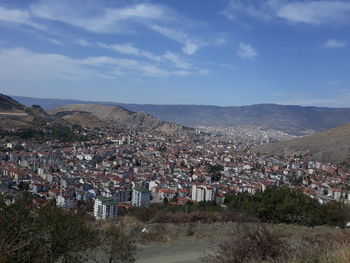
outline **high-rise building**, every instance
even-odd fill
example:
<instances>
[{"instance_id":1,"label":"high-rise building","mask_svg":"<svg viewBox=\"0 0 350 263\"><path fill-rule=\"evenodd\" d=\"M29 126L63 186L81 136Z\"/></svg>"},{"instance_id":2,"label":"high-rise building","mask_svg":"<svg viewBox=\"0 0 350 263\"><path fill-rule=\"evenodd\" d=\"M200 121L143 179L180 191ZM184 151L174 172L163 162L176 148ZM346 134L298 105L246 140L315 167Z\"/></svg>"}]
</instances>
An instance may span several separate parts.
<instances>
[{"instance_id":1,"label":"high-rise building","mask_svg":"<svg viewBox=\"0 0 350 263\"><path fill-rule=\"evenodd\" d=\"M204 185L200 185L194 184L192 186L192 200L199 202L204 201L213 201L214 199L214 192L212 187Z\"/></svg>"},{"instance_id":2,"label":"high-rise building","mask_svg":"<svg viewBox=\"0 0 350 263\"><path fill-rule=\"evenodd\" d=\"M96 220L111 218L115 218L117 217L118 209L117 204L119 203L111 199L102 196L97 198L96 197L94 204L94 216Z\"/></svg>"},{"instance_id":3,"label":"high-rise building","mask_svg":"<svg viewBox=\"0 0 350 263\"><path fill-rule=\"evenodd\" d=\"M148 208L150 204L150 191L146 189L140 188L133 188L132 199L132 204L135 206L140 207L144 207Z\"/></svg>"}]
</instances>

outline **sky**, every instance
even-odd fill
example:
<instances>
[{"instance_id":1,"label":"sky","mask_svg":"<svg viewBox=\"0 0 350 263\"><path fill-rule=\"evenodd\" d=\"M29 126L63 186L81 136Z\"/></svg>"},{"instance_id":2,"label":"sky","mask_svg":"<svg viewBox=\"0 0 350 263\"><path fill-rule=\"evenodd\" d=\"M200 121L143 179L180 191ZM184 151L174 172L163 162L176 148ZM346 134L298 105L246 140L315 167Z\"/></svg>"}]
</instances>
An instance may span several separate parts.
<instances>
[{"instance_id":1,"label":"sky","mask_svg":"<svg viewBox=\"0 0 350 263\"><path fill-rule=\"evenodd\" d=\"M0 0L0 92L5 94L43 98L58 98L150 104L196 104L230 106L270 103L335 107L350 107L350 0L161 0L157 1L121 0Z\"/></svg>"}]
</instances>

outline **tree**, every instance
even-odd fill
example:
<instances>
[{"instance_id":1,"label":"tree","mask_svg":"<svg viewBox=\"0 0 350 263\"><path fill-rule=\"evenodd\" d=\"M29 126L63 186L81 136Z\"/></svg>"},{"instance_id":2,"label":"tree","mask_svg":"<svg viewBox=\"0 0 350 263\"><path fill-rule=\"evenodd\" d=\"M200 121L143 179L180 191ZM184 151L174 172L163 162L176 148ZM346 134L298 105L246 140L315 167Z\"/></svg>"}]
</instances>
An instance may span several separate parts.
<instances>
[{"instance_id":1,"label":"tree","mask_svg":"<svg viewBox=\"0 0 350 263\"><path fill-rule=\"evenodd\" d=\"M78 212L72 213L67 213L61 209L56 207L49 202L45 202L39 199L34 199L28 194L24 194L22 198L18 199L15 203L8 204L5 197L0 197L0 262L66 262L87 262L83 257L84 251L94 246L95 233L88 225L82 214Z\"/></svg>"},{"instance_id":2,"label":"tree","mask_svg":"<svg viewBox=\"0 0 350 263\"><path fill-rule=\"evenodd\" d=\"M136 261L135 256L136 250L137 248L135 240L132 235L132 233L128 233L125 225L121 222L112 222L107 228L102 239L102 248L108 257L108 262L111 263L117 262L126 263L132 263Z\"/></svg>"}]
</instances>

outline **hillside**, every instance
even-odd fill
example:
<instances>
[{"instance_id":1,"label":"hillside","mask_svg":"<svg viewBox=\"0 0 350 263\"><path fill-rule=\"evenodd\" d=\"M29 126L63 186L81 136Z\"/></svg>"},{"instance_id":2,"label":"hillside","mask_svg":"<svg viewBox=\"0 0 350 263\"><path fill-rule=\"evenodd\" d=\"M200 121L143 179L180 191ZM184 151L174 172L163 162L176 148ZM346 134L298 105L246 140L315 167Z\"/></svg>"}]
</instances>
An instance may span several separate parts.
<instances>
[{"instance_id":1,"label":"hillside","mask_svg":"<svg viewBox=\"0 0 350 263\"><path fill-rule=\"evenodd\" d=\"M23 112L25 108L25 106L15 100L10 97L3 94L0 94L0 112Z\"/></svg>"},{"instance_id":2,"label":"hillside","mask_svg":"<svg viewBox=\"0 0 350 263\"><path fill-rule=\"evenodd\" d=\"M172 123L165 122L155 117L143 112L133 112L117 106L111 106L92 104L74 104L53 109L50 112L56 116L61 117L65 120L75 124L80 124L92 126L111 126L120 125L128 128L146 131L160 131L169 134L181 133L187 131L188 129L182 126Z\"/></svg>"},{"instance_id":3,"label":"hillside","mask_svg":"<svg viewBox=\"0 0 350 263\"><path fill-rule=\"evenodd\" d=\"M343 126L321 132L312 135L297 139L273 144L258 148L254 150L256 152L270 154L284 155L297 154L301 153L310 157L310 159L324 162L339 163L345 162L350 163L350 125Z\"/></svg>"},{"instance_id":4,"label":"hillside","mask_svg":"<svg viewBox=\"0 0 350 263\"><path fill-rule=\"evenodd\" d=\"M46 122L50 117L40 106L26 107L10 97L2 94L0 94L0 129L5 129L23 127L32 127Z\"/></svg>"},{"instance_id":5,"label":"hillside","mask_svg":"<svg viewBox=\"0 0 350 263\"><path fill-rule=\"evenodd\" d=\"M69 104L96 104L120 106L134 112L145 112L162 120L170 122L175 122L181 125L190 126L233 126L252 125L270 129L281 130L294 134L299 134L306 130L321 131L327 129L333 128L350 123L350 108L335 108L313 107L294 106L271 104L262 104L247 106L231 107L226 107L199 105L164 105L126 104L110 102L87 102L75 100L45 99L39 99L24 97L14 97L26 105L38 104L46 109L50 109Z\"/></svg>"}]
</instances>

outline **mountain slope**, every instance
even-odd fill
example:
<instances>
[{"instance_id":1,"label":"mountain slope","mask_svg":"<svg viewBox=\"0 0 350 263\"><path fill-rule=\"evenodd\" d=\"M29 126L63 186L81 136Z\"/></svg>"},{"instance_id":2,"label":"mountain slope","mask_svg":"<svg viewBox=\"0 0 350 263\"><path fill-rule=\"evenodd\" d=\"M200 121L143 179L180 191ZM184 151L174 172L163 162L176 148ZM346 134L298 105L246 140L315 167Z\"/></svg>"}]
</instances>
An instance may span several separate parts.
<instances>
[{"instance_id":1,"label":"mountain slope","mask_svg":"<svg viewBox=\"0 0 350 263\"><path fill-rule=\"evenodd\" d=\"M61 117L66 120L74 123L83 122L88 123L84 118L91 116L92 121L102 123L106 126L111 125L121 125L128 128L146 131L161 131L170 134L180 133L186 131L186 128L173 123L168 123L146 113L142 112L138 112L136 113L117 106L111 106L91 104L74 104L53 109L50 112L56 116Z\"/></svg>"},{"instance_id":2,"label":"mountain slope","mask_svg":"<svg viewBox=\"0 0 350 263\"><path fill-rule=\"evenodd\" d=\"M127 104L108 102L93 102L93 104L111 105L120 106L126 109L136 112L145 112L162 120L176 123L187 126L217 126L252 125L272 129L282 130L289 133L298 134L308 130L319 131L332 128L350 123L350 108L334 108L294 106L270 104L261 104L248 106L234 107L224 107L200 105L155 105ZM27 105L35 104L39 104L46 108L50 108L75 103L83 104L92 103L82 101L51 99L39 99L24 97L15 97L21 102Z\"/></svg>"},{"instance_id":3,"label":"mountain slope","mask_svg":"<svg viewBox=\"0 0 350 263\"><path fill-rule=\"evenodd\" d=\"M343 126L321 132L298 139L276 143L255 149L254 151L260 153L283 155L299 154L300 153L309 156L311 160L316 160L324 162L339 163L345 162L350 163L350 125Z\"/></svg>"},{"instance_id":4,"label":"mountain slope","mask_svg":"<svg viewBox=\"0 0 350 263\"><path fill-rule=\"evenodd\" d=\"M3 94L0 94L0 111L3 112L22 112L25 110L25 106L10 97Z\"/></svg>"}]
</instances>

